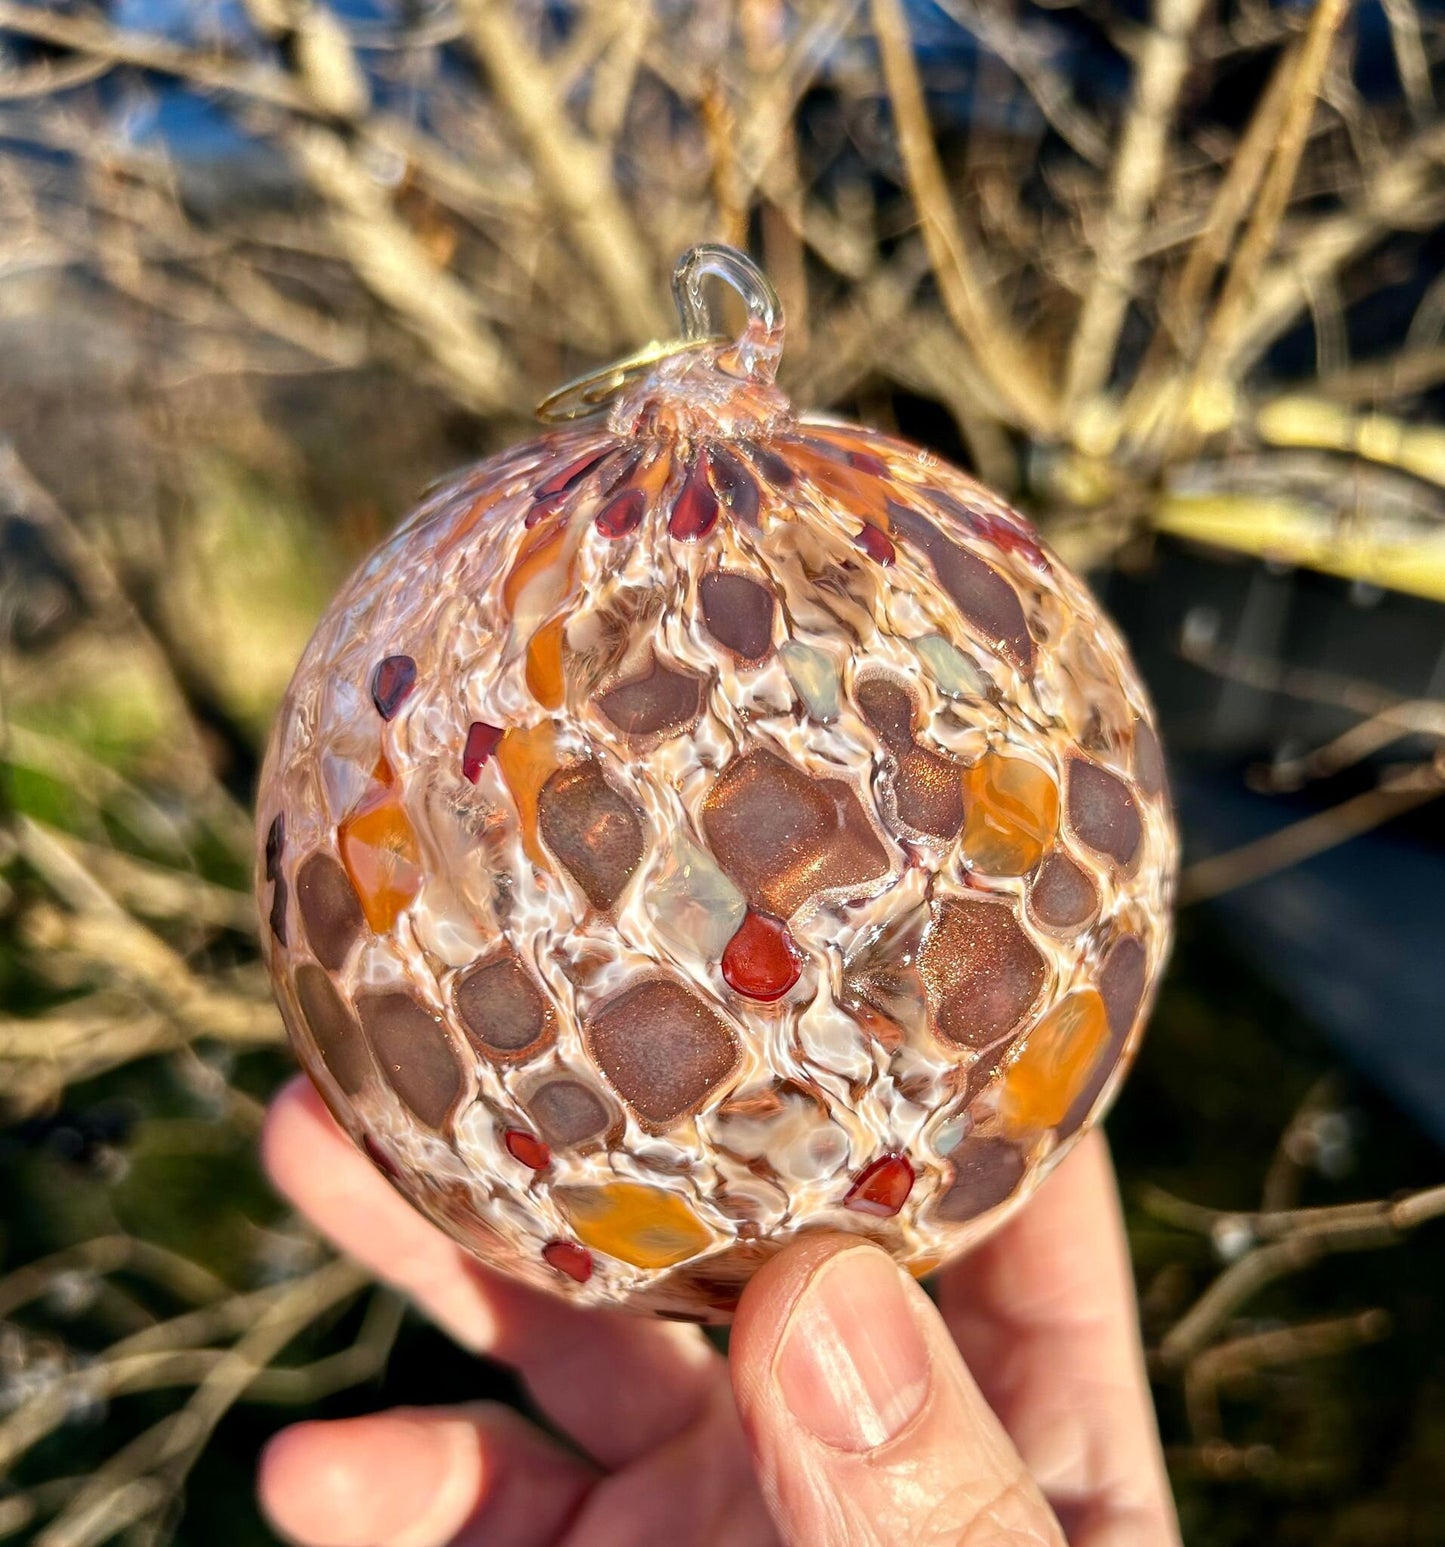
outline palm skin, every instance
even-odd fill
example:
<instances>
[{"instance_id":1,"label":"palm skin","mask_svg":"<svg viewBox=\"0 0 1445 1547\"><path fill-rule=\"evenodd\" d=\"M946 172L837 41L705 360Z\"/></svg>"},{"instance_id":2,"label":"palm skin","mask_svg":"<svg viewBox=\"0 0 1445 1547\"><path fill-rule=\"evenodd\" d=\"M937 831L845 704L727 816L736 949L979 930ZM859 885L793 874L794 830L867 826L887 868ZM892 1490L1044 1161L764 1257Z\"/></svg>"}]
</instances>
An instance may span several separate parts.
<instances>
[{"instance_id":1,"label":"palm skin","mask_svg":"<svg viewBox=\"0 0 1445 1547\"><path fill-rule=\"evenodd\" d=\"M279 1534L305 1547L473 1547L876 1547L950 1543L993 1547L1175 1547L1179 1540L1148 1396L1116 1188L1103 1136L1089 1135L1013 1221L938 1279L938 1309L876 1249L837 1235L810 1238L779 1253L745 1291L725 1360L695 1328L578 1308L485 1271L406 1204L347 1142L305 1081L295 1081L272 1104L263 1145L275 1185L338 1246L405 1292L461 1345L510 1364L561 1441L497 1405L401 1410L352 1420L296 1424L273 1439L260 1464L260 1501Z\"/></svg>"}]
</instances>

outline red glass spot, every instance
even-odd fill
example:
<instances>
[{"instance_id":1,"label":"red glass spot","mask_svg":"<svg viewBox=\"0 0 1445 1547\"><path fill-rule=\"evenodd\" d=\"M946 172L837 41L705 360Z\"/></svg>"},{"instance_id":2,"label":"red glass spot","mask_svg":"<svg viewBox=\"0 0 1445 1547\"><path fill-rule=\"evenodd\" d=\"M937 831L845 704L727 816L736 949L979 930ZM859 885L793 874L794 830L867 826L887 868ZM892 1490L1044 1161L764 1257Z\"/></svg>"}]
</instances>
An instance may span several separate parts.
<instances>
[{"instance_id":1,"label":"red glass spot","mask_svg":"<svg viewBox=\"0 0 1445 1547\"><path fill-rule=\"evenodd\" d=\"M534 489L533 496L538 503L571 489L577 484L608 455L611 448L604 447L566 465L548 478Z\"/></svg>"},{"instance_id":2,"label":"red glass spot","mask_svg":"<svg viewBox=\"0 0 1445 1547\"><path fill-rule=\"evenodd\" d=\"M777 1000L792 988L801 974L802 959L785 923L770 915L750 910L723 952L721 968L725 981L737 992L747 997L763 1001Z\"/></svg>"},{"instance_id":3,"label":"red glass spot","mask_svg":"<svg viewBox=\"0 0 1445 1547\"><path fill-rule=\"evenodd\" d=\"M385 658L379 663L373 674L371 689L374 704L383 719L390 721L413 689L416 679L416 664L410 656L396 655Z\"/></svg>"},{"instance_id":4,"label":"red glass spot","mask_svg":"<svg viewBox=\"0 0 1445 1547\"><path fill-rule=\"evenodd\" d=\"M896 551L894 545L888 536L879 528L871 523L864 523L861 530L854 538L855 544L874 561L886 566L895 563Z\"/></svg>"},{"instance_id":5,"label":"red glass spot","mask_svg":"<svg viewBox=\"0 0 1445 1547\"><path fill-rule=\"evenodd\" d=\"M374 1166L391 1181L395 1182L399 1176L399 1171L396 1165L369 1133L363 1133L362 1138L363 1149Z\"/></svg>"},{"instance_id":6,"label":"red glass spot","mask_svg":"<svg viewBox=\"0 0 1445 1547\"><path fill-rule=\"evenodd\" d=\"M703 458L699 457L689 470L686 481L674 504L669 523L669 534L679 541L696 541L706 536L717 522L719 511L719 501L707 479Z\"/></svg>"},{"instance_id":7,"label":"red glass spot","mask_svg":"<svg viewBox=\"0 0 1445 1547\"><path fill-rule=\"evenodd\" d=\"M593 1261L591 1253L584 1248L573 1243L558 1240L550 1242L542 1248L542 1256L551 1267L580 1283L587 1283L593 1271Z\"/></svg>"},{"instance_id":8,"label":"red glass spot","mask_svg":"<svg viewBox=\"0 0 1445 1547\"><path fill-rule=\"evenodd\" d=\"M494 753L504 733L502 729L483 722L473 722L470 727L464 749L462 767L463 775L470 782L476 785L482 767Z\"/></svg>"},{"instance_id":9,"label":"red glass spot","mask_svg":"<svg viewBox=\"0 0 1445 1547\"><path fill-rule=\"evenodd\" d=\"M565 492L538 501L524 516L524 529L531 530L543 520L561 510L568 498Z\"/></svg>"},{"instance_id":10,"label":"red glass spot","mask_svg":"<svg viewBox=\"0 0 1445 1547\"><path fill-rule=\"evenodd\" d=\"M960 501L942 491L934 490L930 493L935 503L952 514L981 537L1001 551L1019 555L1036 568L1050 574L1052 567L1036 536L1022 519Z\"/></svg>"},{"instance_id":11,"label":"red glass spot","mask_svg":"<svg viewBox=\"0 0 1445 1547\"><path fill-rule=\"evenodd\" d=\"M898 1213L908 1198L915 1179L914 1169L903 1155L887 1155L872 1163L858 1176L844 1201L844 1206L855 1211L879 1217L891 1217Z\"/></svg>"},{"instance_id":12,"label":"red glass spot","mask_svg":"<svg viewBox=\"0 0 1445 1547\"><path fill-rule=\"evenodd\" d=\"M880 478L889 476L889 468L881 458L871 453L856 451L848 451L847 456L848 463L856 469Z\"/></svg>"},{"instance_id":13,"label":"red glass spot","mask_svg":"<svg viewBox=\"0 0 1445 1547\"><path fill-rule=\"evenodd\" d=\"M550 1151L547 1145L535 1136L522 1130L508 1130L504 1135L504 1144L510 1155L524 1165L534 1170L544 1170L550 1163Z\"/></svg>"},{"instance_id":14,"label":"red glass spot","mask_svg":"<svg viewBox=\"0 0 1445 1547\"><path fill-rule=\"evenodd\" d=\"M646 505L646 495L642 489L629 489L610 500L598 513L595 520L596 529L602 535L610 539L619 539L631 533L640 525Z\"/></svg>"},{"instance_id":15,"label":"red glass spot","mask_svg":"<svg viewBox=\"0 0 1445 1547\"><path fill-rule=\"evenodd\" d=\"M1047 573L1051 571L1051 566L1039 543L1035 538L1012 523L985 513L980 512L975 515L974 524L980 535L1004 552L1020 554L1035 567Z\"/></svg>"}]
</instances>

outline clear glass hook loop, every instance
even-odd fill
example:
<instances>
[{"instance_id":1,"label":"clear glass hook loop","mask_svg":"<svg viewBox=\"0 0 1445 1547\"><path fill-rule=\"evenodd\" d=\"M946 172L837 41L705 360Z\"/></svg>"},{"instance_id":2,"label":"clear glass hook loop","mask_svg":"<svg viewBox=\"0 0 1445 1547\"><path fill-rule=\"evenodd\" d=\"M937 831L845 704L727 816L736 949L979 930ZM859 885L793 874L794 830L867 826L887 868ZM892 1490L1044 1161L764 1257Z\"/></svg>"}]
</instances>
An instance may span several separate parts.
<instances>
[{"instance_id":1,"label":"clear glass hook loop","mask_svg":"<svg viewBox=\"0 0 1445 1547\"><path fill-rule=\"evenodd\" d=\"M742 375L773 379L782 347L783 316L779 296L761 269L742 251L726 245L708 243L695 246L685 252L673 271L672 290L686 340L701 339L717 333L705 281L717 278L732 288L743 299L748 320L732 351L733 360L719 363L735 365Z\"/></svg>"},{"instance_id":2,"label":"clear glass hook loop","mask_svg":"<svg viewBox=\"0 0 1445 1547\"><path fill-rule=\"evenodd\" d=\"M672 288L683 331L682 340L653 344L627 358L566 383L547 396L534 411L543 422L563 422L595 412L610 399L672 357L723 345L715 363L727 373L772 382L781 352L783 320L780 299L763 272L743 252L723 244L700 244L686 251L673 271ZM714 325L705 283L718 278L736 291L745 304L748 318L741 334L731 342Z\"/></svg>"},{"instance_id":3,"label":"clear glass hook loop","mask_svg":"<svg viewBox=\"0 0 1445 1547\"><path fill-rule=\"evenodd\" d=\"M719 278L738 293L746 306L750 325L756 324L761 332L771 335L781 325L781 305L778 295L762 271L740 250L721 244L699 244L686 251L675 267L672 278L672 290L686 340L699 339L717 334L705 288L707 278Z\"/></svg>"}]
</instances>

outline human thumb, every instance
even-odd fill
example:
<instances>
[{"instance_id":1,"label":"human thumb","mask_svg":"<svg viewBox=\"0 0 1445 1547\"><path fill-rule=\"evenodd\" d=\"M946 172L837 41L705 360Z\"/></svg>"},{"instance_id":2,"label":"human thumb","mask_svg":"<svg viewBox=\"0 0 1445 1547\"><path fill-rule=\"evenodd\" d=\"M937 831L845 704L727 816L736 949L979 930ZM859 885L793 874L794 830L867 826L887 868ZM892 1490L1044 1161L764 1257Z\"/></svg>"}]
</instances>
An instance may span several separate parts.
<instances>
[{"instance_id":1,"label":"human thumb","mask_svg":"<svg viewBox=\"0 0 1445 1547\"><path fill-rule=\"evenodd\" d=\"M879 1249L856 1240L829 1235L788 1247L759 1272L744 1294L731 1336L731 1365L735 1395L762 1487L783 1538L795 1547L914 1547L943 1543L982 1547L1064 1547L1060 1526L977 1387L928 1296Z\"/></svg>"}]
</instances>

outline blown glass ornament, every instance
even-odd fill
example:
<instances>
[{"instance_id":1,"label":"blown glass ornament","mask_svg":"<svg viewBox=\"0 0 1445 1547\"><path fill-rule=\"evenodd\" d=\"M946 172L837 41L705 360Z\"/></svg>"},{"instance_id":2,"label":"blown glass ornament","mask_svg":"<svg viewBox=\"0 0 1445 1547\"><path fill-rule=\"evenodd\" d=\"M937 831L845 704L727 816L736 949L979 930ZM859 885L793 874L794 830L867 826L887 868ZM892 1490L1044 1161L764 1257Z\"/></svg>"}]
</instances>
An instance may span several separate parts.
<instances>
[{"instance_id":1,"label":"blown glass ornament","mask_svg":"<svg viewBox=\"0 0 1445 1547\"><path fill-rule=\"evenodd\" d=\"M488 1263L573 1297L686 1319L726 1320L755 1269L798 1232L828 1229L871 1237L917 1274L962 1250L1015 1209L1105 1108L1134 1050L1168 945L1176 843L1149 703L1121 643L1085 587L1002 500L934 456L883 434L794 412L773 382L783 336L777 300L756 268L730 249L697 248L674 276L686 337L557 394L550 418L598 412L489 459L439 490L362 566L326 614L300 663L274 733L260 792L260 885L269 969L299 1057L346 1131L414 1204ZM749 317L737 340L712 336L703 284L712 277L740 291Z\"/></svg>"}]
</instances>

